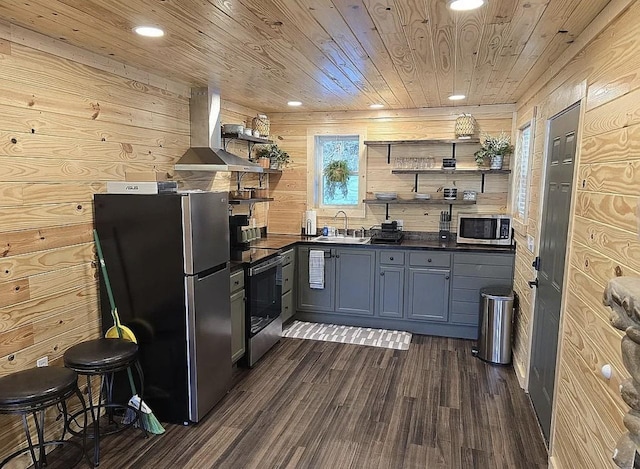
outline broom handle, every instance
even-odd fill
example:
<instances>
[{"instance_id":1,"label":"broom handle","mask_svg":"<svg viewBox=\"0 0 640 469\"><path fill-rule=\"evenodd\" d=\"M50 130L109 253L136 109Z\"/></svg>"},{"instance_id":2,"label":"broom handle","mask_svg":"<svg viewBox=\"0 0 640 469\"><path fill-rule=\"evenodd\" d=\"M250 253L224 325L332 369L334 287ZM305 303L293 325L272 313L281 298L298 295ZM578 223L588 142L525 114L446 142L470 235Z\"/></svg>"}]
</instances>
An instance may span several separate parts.
<instances>
[{"instance_id":1,"label":"broom handle","mask_svg":"<svg viewBox=\"0 0 640 469\"><path fill-rule=\"evenodd\" d=\"M122 331L120 327L120 322L116 310L115 302L111 288L108 274L107 272L103 254L97 231L94 228L93 233L102 274L104 279L109 300L111 308L111 313L119 338L122 338ZM135 387L131 369L127 368L128 376L132 394L135 395L137 394Z\"/></svg>"}]
</instances>

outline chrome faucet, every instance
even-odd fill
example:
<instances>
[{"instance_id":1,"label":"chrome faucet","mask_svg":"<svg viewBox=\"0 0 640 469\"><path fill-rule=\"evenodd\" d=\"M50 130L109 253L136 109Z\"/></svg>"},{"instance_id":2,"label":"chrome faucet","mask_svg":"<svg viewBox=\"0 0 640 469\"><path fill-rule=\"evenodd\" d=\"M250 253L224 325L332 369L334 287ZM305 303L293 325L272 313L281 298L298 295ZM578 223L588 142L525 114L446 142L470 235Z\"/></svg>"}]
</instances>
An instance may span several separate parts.
<instances>
[{"instance_id":1,"label":"chrome faucet","mask_svg":"<svg viewBox=\"0 0 640 469\"><path fill-rule=\"evenodd\" d=\"M348 224L348 219L347 215L343 210L339 210L335 215L334 217L334 221L335 221L340 213L342 213L344 216L344 236L347 236Z\"/></svg>"}]
</instances>

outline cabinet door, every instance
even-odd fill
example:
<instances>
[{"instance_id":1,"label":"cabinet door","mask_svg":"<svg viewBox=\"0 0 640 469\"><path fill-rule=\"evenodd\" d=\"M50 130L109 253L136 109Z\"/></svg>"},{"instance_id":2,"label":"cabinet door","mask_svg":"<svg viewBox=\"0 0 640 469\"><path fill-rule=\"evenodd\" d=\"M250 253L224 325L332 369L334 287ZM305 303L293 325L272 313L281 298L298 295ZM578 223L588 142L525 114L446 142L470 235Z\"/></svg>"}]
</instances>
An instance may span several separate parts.
<instances>
[{"instance_id":1,"label":"cabinet door","mask_svg":"<svg viewBox=\"0 0 640 469\"><path fill-rule=\"evenodd\" d=\"M377 292L377 315L381 317L396 318L403 318L404 291L404 277L405 271L404 267L388 266L381 266L379 269Z\"/></svg>"},{"instance_id":2,"label":"cabinet door","mask_svg":"<svg viewBox=\"0 0 640 469\"><path fill-rule=\"evenodd\" d=\"M231 320L232 338L231 342L232 348L232 363L235 363L239 359L245 355L245 303L244 289L239 291L238 291L231 296Z\"/></svg>"},{"instance_id":3,"label":"cabinet door","mask_svg":"<svg viewBox=\"0 0 640 469\"><path fill-rule=\"evenodd\" d=\"M443 322L448 320L449 304L450 273L449 269L431 269L409 268L408 273L407 317L408 319Z\"/></svg>"},{"instance_id":4,"label":"cabinet door","mask_svg":"<svg viewBox=\"0 0 640 469\"><path fill-rule=\"evenodd\" d=\"M333 312L335 303L335 270L334 249L315 247L303 246L299 248L298 257L298 272L297 309L301 311L316 312ZM315 250L324 251L325 255L324 262L324 289L312 289L309 285L309 254L310 250Z\"/></svg>"},{"instance_id":5,"label":"cabinet door","mask_svg":"<svg viewBox=\"0 0 640 469\"><path fill-rule=\"evenodd\" d=\"M282 303L281 318L283 324L294 315L293 307L293 296L291 290L282 296Z\"/></svg>"},{"instance_id":6,"label":"cabinet door","mask_svg":"<svg viewBox=\"0 0 640 469\"><path fill-rule=\"evenodd\" d=\"M370 249L359 249L337 248L336 253L336 312L372 316L374 312L375 258L375 251Z\"/></svg>"}]
</instances>

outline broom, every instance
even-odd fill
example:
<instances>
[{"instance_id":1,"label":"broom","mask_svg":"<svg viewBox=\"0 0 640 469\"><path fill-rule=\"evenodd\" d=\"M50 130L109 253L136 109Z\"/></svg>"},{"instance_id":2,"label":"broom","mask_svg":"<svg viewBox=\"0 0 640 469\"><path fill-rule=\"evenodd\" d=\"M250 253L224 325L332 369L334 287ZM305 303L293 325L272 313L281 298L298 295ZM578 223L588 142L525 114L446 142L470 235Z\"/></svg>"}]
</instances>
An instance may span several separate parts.
<instances>
[{"instance_id":1,"label":"broom","mask_svg":"<svg viewBox=\"0 0 640 469\"><path fill-rule=\"evenodd\" d=\"M136 425L141 427L148 432L154 434L163 434L165 430L146 403L138 396L135 386L132 374L131 369L127 367L127 372L131 391L133 395L129 401L127 409L122 423L127 424L132 423L138 414L130 407L136 408L141 412L140 418ZM100 263L101 270L103 275L111 309L111 313L119 338L123 337L119 319L104 259L97 231L94 228L93 232L96 248ZM135 343L135 338L131 332L132 339Z\"/></svg>"}]
</instances>

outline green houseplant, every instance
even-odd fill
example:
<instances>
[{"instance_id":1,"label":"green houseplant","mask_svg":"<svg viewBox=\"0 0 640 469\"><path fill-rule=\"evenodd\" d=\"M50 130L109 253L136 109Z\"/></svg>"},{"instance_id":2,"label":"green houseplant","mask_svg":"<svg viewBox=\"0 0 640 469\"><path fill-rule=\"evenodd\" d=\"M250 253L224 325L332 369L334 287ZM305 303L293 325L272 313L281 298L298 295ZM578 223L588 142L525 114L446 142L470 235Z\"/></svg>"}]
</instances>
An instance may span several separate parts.
<instances>
[{"instance_id":1,"label":"green houseplant","mask_svg":"<svg viewBox=\"0 0 640 469\"><path fill-rule=\"evenodd\" d=\"M290 155L285 151L278 147L277 144L270 144L259 149L256 153L256 158L269 158L271 162L271 169L280 169L285 167L289 164L290 160Z\"/></svg>"},{"instance_id":2,"label":"green houseplant","mask_svg":"<svg viewBox=\"0 0 640 469\"><path fill-rule=\"evenodd\" d=\"M347 186L349 175L349 170L347 161L343 159L338 159L330 162L324 167L323 174L327 184L326 186L328 194L332 197L334 196L337 189L339 189L346 198L348 191L348 186Z\"/></svg>"},{"instance_id":3,"label":"green houseplant","mask_svg":"<svg viewBox=\"0 0 640 469\"><path fill-rule=\"evenodd\" d=\"M510 155L513 151L514 147L510 142L510 136L503 132L502 132L497 136L492 136L488 134L484 134L484 139L481 145L481 149L475 152L474 155L476 163L480 166L484 164L486 159L490 159L490 169L501 169L504 157Z\"/></svg>"}]
</instances>

